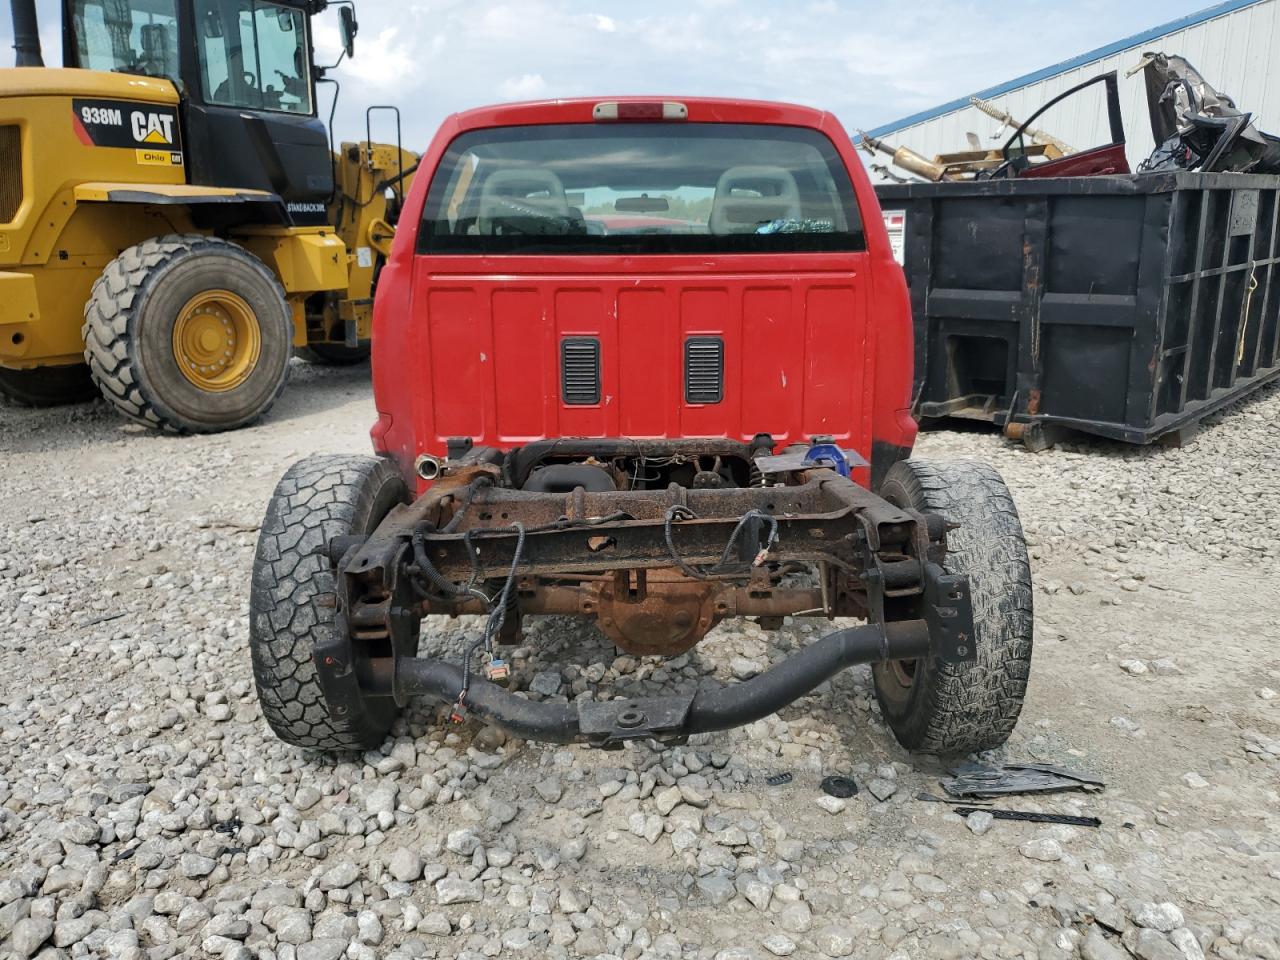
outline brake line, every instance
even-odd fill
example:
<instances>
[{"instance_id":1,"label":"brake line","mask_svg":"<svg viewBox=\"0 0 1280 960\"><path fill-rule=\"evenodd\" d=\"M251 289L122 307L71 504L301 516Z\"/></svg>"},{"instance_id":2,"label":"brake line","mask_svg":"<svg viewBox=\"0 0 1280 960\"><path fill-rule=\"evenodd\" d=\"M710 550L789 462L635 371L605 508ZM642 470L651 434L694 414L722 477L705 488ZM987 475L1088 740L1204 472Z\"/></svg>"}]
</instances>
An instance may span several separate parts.
<instances>
[{"instance_id":1,"label":"brake line","mask_svg":"<svg viewBox=\"0 0 1280 960\"><path fill-rule=\"evenodd\" d=\"M664 535L669 554L676 565L685 575L698 580L707 580L718 571L725 567L738 539L749 520L756 519L767 521L770 526L770 532L764 546L759 551L750 566L758 566L764 563L778 539L778 521L773 515L754 508L741 515L718 562L709 568L695 567L686 562L675 547L673 532L673 526L676 520L694 520L700 518L689 508L680 504L675 504L667 510L664 521Z\"/></svg>"}]
</instances>

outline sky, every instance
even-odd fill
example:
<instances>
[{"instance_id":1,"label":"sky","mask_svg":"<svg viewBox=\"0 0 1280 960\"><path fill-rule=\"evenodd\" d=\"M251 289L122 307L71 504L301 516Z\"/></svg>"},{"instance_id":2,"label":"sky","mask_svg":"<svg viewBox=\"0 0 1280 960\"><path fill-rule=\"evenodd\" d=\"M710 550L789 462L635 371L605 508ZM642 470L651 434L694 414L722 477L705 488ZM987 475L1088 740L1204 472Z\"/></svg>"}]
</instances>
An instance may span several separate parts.
<instances>
[{"instance_id":1,"label":"sky","mask_svg":"<svg viewBox=\"0 0 1280 960\"><path fill-rule=\"evenodd\" d=\"M710 95L791 101L832 110L849 129L870 128L1035 70L1200 9L1212 0L1082 0L1064 3L1060 0L918 0L890 3L861 0L651 0L629 3L589 0L355 0L360 27L355 56L333 72L343 85L335 124L337 139L363 139L365 107L374 103L399 105L404 118L404 147L422 151L442 118L457 110L504 101L617 94ZM315 19L314 35L320 63L338 59L338 12L331 8ZM38 0L47 63L61 62L57 0ZM394 128L379 116L373 138L394 140ZM12 47L11 24L0 14L0 45ZM321 93L322 114L327 115L330 92Z\"/></svg>"}]
</instances>

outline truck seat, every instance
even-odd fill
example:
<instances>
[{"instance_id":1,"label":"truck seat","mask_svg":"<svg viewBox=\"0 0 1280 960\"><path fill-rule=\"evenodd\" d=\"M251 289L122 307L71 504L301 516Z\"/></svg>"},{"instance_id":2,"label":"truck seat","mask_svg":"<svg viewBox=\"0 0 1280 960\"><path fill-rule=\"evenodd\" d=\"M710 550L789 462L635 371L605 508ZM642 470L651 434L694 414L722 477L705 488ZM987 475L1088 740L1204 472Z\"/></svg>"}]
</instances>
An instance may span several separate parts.
<instances>
[{"instance_id":1,"label":"truck seat","mask_svg":"<svg viewBox=\"0 0 1280 960\"><path fill-rule=\"evenodd\" d=\"M737 166L727 170L720 176L715 191L708 228L712 234L754 233L761 224L780 219L796 219L800 217L801 206L799 190L794 176L784 168L772 166Z\"/></svg>"},{"instance_id":2,"label":"truck seat","mask_svg":"<svg viewBox=\"0 0 1280 960\"><path fill-rule=\"evenodd\" d=\"M573 212L568 202L562 181L553 171L543 168L532 167L494 171L486 179L481 190L477 222L478 234L491 235L494 231L495 221L539 217L573 219Z\"/></svg>"}]
</instances>

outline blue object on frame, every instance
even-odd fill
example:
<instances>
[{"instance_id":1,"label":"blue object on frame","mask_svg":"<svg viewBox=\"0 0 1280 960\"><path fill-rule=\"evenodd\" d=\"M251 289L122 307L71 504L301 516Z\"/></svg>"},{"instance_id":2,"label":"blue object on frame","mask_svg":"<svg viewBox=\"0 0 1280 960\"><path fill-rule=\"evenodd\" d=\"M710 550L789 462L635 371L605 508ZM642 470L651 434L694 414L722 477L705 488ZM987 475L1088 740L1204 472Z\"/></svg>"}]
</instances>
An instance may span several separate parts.
<instances>
[{"instance_id":1,"label":"blue object on frame","mask_svg":"<svg viewBox=\"0 0 1280 960\"><path fill-rule=\"evenodd\" d=\"M805 456L805 460L821 466L828 466L832 468L840 475L846 478L850 478L850 465L846 454L837 445L824 443L811 446Z\"/></svg>"}]
</instances>

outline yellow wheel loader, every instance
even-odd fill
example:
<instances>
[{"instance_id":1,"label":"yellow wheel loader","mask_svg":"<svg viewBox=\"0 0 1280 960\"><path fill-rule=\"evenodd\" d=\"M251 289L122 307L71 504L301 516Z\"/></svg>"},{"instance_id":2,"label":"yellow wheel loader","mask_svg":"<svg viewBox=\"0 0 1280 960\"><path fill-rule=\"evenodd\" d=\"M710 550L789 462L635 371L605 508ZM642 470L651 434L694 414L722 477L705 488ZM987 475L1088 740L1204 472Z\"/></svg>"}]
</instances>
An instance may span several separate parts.
<instances>
[{"instance_id":1,"label":"yellow wheel loader","mask_svg":"<svg viewBox=\"0 0 1280 960\"><path fill-rule=\"evenodd\" d=\"M317 111L317 86L329 68L315 66L311 25L328 0L63 0L63 69L43 67L33 0L11 0L18 67L0 70L0 394L35 406L82 400L99 392L125 415L146 425L175 432L212 432L240 427L262 416L283 389L295 349L315 362L352 363L367 357L375 279L390 247L400 201L419 159L396 144L345 143L335 151ZM337 5L345 56L352 55L357 24L350 0Z\"/></svg>"}]
</instances>

